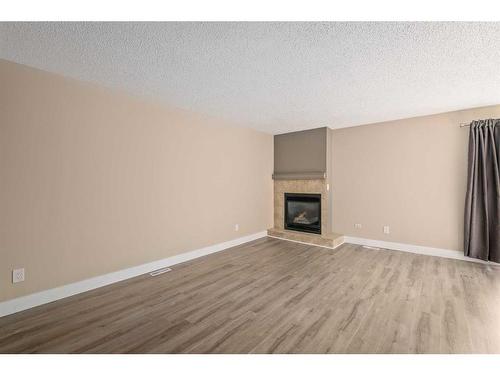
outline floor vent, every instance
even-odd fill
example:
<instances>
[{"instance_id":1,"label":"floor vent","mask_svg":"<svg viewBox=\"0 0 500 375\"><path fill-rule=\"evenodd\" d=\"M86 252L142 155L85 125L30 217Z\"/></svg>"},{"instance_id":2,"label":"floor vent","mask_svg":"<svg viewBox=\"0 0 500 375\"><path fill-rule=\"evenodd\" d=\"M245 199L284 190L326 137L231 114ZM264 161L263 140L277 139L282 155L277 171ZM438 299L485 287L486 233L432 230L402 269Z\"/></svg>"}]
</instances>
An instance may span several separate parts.
<instances>
[{"instance_id":1,"label":"floor vent","mask_svg":"<svg viewBox=\"0 0 500 375\"><path fill-rule=\"evenodd\" d=\"M368 246L364 245L361 247L368 249L376 250L380 250L380 248L376 247Z\"/></svg>"},{"instance_id":2,"label":"floor vent","mask_svg":"<svg viewBox=\"0 0 500 375\"><path fill-rule=\"evenodd\" d=\"M173 269L169 268L164 268L160 269L150 272L150 275L154 277L171 271Z\"/></svg>"}]
</instances>

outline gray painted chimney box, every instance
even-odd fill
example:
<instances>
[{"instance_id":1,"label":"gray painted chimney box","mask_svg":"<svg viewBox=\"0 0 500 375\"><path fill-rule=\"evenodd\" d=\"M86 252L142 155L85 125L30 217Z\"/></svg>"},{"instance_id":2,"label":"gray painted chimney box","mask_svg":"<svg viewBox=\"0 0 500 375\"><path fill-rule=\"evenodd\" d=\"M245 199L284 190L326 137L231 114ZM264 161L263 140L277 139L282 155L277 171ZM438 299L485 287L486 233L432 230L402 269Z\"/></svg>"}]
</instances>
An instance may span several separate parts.
<instances>
[{"instance_id":1,"label":"gray painted chimney box","mask_svg":"<svg viewBox=\"0 0 500 375\"><path fill-rule=\"evenodd\" d=\"M288 180L303 179L325 179L327 176L327 162L329 129L325 127L320 128L277 135L274 136L274 168L273 179L284 179Z\"/></svg>"}]
</instances>

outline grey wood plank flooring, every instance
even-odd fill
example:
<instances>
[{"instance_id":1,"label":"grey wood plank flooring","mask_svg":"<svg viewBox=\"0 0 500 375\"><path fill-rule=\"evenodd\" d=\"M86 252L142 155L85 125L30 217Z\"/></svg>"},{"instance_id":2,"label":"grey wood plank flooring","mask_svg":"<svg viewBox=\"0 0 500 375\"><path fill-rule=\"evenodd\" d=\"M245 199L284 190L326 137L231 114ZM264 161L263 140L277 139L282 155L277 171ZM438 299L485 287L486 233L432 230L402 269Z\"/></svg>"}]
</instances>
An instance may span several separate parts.
<instances>
[{"instance_id":1,"label":"grey wood plank flooring","mask_svg":"<svg viewBox=\"0 0 500 375\"><path fill-rule=\"evenodd\" d=\"M387 250L375 250L347 244L333 250L270 238L265 238L172 267L174 271L155 277L145 275L58 301L0 319L0 353L500 353L500 267Z\"/></svg>"}]
</instances>

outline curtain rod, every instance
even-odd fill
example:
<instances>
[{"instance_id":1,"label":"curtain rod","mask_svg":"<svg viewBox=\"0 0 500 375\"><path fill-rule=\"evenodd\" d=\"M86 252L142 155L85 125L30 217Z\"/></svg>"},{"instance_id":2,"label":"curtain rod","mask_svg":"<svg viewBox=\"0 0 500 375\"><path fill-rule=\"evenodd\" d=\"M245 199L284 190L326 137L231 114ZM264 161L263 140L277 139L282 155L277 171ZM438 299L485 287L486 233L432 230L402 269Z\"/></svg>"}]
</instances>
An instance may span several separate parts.
<instances>
[{"instance_id":1,"label":"curtain rod","mask_svg":"<svg viewBox=\"0 0 500 375\"><path fill-rule=\"evenodd\" d=\"M471 122L467 123L461 123L459 124L461 128L464 127L471 127L469 126L473 123ZM499 121L497 120L499 119L495 119L494 121ZM496 124L496 126L498 126L498 122Z\"/></svg>"}]
</instances>

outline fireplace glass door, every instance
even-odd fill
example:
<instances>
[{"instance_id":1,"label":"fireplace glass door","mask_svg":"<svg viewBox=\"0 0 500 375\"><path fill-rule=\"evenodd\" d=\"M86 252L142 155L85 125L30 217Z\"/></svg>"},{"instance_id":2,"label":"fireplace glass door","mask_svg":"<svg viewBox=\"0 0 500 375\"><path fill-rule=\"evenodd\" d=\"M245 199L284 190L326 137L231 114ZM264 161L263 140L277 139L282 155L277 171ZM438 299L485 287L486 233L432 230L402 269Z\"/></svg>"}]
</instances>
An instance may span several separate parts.
<instances>
[{"instance_id":1,"label":"fireplace glass door","mask_svg":"<svg viewBox=\"0 0 500 375\"><path fill-rule=\"evenodd\" d=\"M321 194L305 194L285 193L285 229L312 233L321 234Z\"/></svg>"}]
</instances>

